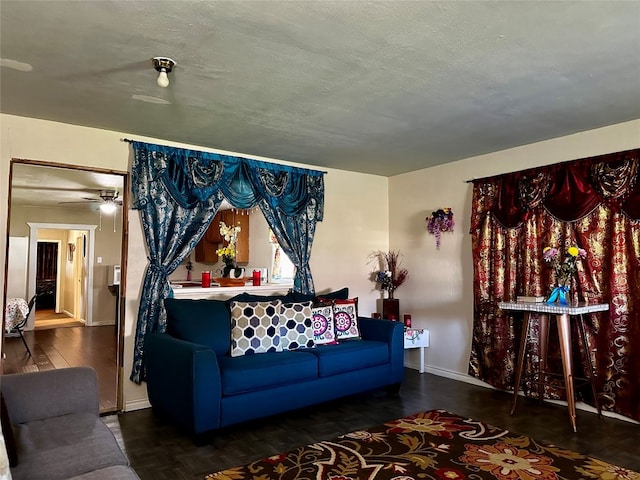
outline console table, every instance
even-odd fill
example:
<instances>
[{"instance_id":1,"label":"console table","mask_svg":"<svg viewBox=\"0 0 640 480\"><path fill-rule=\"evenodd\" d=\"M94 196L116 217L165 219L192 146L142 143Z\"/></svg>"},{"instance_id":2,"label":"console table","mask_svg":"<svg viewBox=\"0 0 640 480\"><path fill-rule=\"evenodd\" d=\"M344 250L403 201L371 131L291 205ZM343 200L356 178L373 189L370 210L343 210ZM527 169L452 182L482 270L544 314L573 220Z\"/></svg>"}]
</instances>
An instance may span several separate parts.
<instances>
[{"instance_id":1,"label":"console table","mask_svg":"<svg viewBox=\"0 0 640 480\"><path fill-rule=\"evenodd\" d=\"M405 327L404 332L404 349L420 348L420 365L419 372L424 374L424 349L429 346L429 330L425 329L417 329Z\"/></svg>"},{"instance_id":2,"label":"console table","mask_svg":"<svg viewBox=\"0 0 640 480\"><path fill-rule=\"evenodd\" d=\"M586 338L583 315L590 313L610 310L608 304L588 304L581 302L577 304L567 305L526 302L501 302L497 305L504 310L521 311L525 313L523 322L520 346L515 377L514 394L511 416L515 411L519 387L522 377L522 372L530 322L530 316L532 312L544 314L540 316L540 358L537 382L538 387L539 399L543 399L544 376L546 372L546 364L548 349L548 340L549 326L548 315L553 315L556 319L560 345L564 382L570 419L574 432L577 432L575 410L574 381L572 361L571 319L575 318L578 322L578 331L584 345L587 359L588 375L588 381L591 385L594 399L599 415L601 415L601 409L598 399L594 381L595 375Z\"/></svg>"}]
</instances>

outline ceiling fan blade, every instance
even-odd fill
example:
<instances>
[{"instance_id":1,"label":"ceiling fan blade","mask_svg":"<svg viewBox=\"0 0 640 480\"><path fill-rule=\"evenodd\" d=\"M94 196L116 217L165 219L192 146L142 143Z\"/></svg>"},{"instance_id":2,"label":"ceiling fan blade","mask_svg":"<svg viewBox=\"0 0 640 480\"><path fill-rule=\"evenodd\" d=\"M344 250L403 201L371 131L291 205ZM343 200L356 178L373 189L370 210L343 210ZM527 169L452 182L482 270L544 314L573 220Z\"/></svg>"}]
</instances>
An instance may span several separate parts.
<instances>
[{"instance_id":1,"label":"ceiling fan blade","mask_svg":"<svg viewBox=\"0 0 640 480\"><path fill-rule=\"evenodd\" d=\"M101 201L99 200L86 198L85 200L77 201L68 201L58 202L58 204L79 204L96 203L100 203Z\"/></svg>"}]
</instances>

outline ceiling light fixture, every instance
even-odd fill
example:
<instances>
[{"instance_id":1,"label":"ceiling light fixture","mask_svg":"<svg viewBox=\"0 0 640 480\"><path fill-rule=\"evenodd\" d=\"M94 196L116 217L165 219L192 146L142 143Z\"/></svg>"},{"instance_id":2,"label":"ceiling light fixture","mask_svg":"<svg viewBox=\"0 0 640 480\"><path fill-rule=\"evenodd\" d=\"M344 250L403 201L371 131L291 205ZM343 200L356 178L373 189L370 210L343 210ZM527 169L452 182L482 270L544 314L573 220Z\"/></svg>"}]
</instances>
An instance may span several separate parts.
<instances>
[{"instance_id":1,"label":"ceiling light fixture","mask_svg":"<svg viewBox=\"0 0 640 480\"><path fill-rule=\"evenodd\" d=\"M99 207L101 212L107 214L112 214L116 211L117 207L117 204L112 200L107 200L102 203L101 203Z\"/></svg>"},{"instance_id":2,"label":"ceiling light fixture","mask_svg":"<svg viewBox=\"0 0 640 480\"><path fill-rule=\"evenodd\" d=\"M157 83L160 87L166 88L169 84L169 79L167 74L171 72L173 68L176 64L176 62L170 58L166 57L153 57L152 60L155 70L159 72Z\"/></svg>"}]
</instances>

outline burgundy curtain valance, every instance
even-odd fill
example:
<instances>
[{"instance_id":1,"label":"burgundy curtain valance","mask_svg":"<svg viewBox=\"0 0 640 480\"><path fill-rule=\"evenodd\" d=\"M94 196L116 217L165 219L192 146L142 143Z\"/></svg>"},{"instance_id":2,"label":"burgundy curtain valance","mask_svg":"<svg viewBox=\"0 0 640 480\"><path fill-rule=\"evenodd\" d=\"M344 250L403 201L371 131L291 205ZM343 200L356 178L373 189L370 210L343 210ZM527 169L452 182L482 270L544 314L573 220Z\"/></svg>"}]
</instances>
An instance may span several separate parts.
<instances>
[{"instance_id":1,"label":"burgundy curtain valance","mask_svg":"<svg viewBox=\"0 0 640 480\"><path fill-rule=\"evenodd\" d=\"M507 228L513 228L522 224L538 208L544 208L554 217L561 221L574 221L583 217L600 205L605 204L613 211L621 213L633 220L640 220L640 149L631 150L566 162L549 166L535 168L491 178L474 180L474 186L480 189L483 195L472 213L471 226L472 232L480 227L487 214L492 214L500 224Z\"/></svg>"}]
</instances>

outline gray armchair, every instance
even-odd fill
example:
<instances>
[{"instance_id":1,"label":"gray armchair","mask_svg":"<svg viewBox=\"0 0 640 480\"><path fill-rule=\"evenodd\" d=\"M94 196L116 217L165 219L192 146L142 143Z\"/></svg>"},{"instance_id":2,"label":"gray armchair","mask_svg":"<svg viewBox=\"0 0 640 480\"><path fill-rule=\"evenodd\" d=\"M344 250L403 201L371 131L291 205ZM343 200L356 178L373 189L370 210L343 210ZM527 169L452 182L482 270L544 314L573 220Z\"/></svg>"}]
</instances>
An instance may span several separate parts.
<instances>
[{"instance_id":1,"label":"gray armchair","mask_svg":"<svg viewBox=\"0 0 640 480\"><path fill-rule=\"evenodd\" d=\"M99 417L99 403L96 371L88 367L71 368L1 376L0 381L1 391L10 425L3 425L3 432L8 446L13 443L15 447L16 464L10 469L14 480L63 479L86 480L111 479L127 480L139 478L129 466L128 460L118 445L112 433Z\"/></svg>"}]
</instances>

